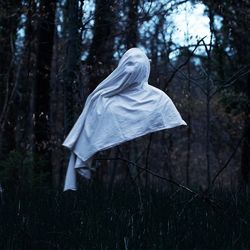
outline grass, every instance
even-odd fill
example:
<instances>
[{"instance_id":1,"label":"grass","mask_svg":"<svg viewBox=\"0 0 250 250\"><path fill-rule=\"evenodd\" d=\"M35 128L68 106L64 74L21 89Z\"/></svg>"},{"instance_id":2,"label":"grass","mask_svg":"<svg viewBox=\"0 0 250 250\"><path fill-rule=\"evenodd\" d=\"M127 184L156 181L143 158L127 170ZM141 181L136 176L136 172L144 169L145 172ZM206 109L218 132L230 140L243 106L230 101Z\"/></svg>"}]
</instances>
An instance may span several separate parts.
<instances>
[{"instance_id":1,"label":"grass","mask_svg":"<svg viewBox=\"0 0 250 250\"><path fill-rule=\"evenodd\" d=\"M217 208L200 199L190 199L192 196L184 191L162 191L162 189L149 190L147 194L143 193L141 203L135 187L129 184L115 185L112 196L104 184L83 184L77 192L61 192L45 188L22 189L5 191L0 207L0 250L25 249L67 250L84 249L89 250L120 249L153 250L184 249L201 250L212 249L250 249L250 212L250 206L246 194L230 191L215 191L213 197L221 203L221 208Z\"/></svg>"}]
</instances>

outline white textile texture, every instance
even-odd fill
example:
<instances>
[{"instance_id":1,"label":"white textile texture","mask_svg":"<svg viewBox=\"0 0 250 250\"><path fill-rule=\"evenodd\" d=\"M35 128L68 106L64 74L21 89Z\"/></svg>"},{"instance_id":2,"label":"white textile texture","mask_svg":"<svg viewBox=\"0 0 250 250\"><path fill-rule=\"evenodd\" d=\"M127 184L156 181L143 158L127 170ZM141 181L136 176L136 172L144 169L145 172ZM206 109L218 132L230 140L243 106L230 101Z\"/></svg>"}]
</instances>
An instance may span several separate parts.
<instances>
[{"instance_id":1,"label":"white textile texture","mask_svg":"<svg viewBox=\"0 0 250 250\"><path fill-rule=\"evenodd\" d=\"M71 152L64 186L64 190L77 190L76 181L76 172L87 178L91 178L91 173L90 169L91 165L92 157L96 152L106 149L149 133L182 125L187 125L179 113L169 96L159 89L148 84L148 80L150 72L150 63L148 58L144 52L138 48L131 48L121 58L117 67L107 78L103 80L87 98L85 105L81 114L66 138L62 145L68 148Z\"/></svg>"}]
</instances>

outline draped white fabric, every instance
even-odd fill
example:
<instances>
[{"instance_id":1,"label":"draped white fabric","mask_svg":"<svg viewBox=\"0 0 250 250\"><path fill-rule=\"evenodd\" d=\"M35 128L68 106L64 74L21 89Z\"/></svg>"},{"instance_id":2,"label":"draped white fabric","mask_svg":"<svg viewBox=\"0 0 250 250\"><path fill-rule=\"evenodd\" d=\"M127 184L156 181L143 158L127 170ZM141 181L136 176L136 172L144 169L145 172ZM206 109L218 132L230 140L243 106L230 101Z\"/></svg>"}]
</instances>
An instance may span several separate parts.
<instances>
[{"instance_id":1,"label":"draped white fabric","mask_svg":"<svg viewBox=\"0 0 250 250\"><path fill-rule=\"evenodd\" d=\"M131 48L122 57L116 69L105 79L96 88L87 98L84 109L68 135L62 145L68 148L71 152L64 187L64 191L69 189L76 190L76 172L87 178L91 178L91 166L92 156L97 152L114 146L152 132L187 124L182 118L172 101L163 91L148 84L148 80L150 71L150 63L148 58L144 52L138 48Z\"/></svg>"}]
</instances>

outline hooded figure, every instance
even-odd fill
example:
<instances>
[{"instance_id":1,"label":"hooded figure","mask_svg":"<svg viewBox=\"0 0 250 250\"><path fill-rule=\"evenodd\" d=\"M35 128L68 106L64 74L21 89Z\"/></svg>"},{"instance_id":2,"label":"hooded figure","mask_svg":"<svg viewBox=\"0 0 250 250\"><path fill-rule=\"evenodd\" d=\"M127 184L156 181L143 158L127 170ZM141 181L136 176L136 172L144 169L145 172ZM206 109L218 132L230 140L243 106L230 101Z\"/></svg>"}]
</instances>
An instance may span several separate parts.
<instances>
[{"instance_id":1,"label":"hooded figure","mask_svg":"<svg viewBox=\"0 0 250 250\"><path fill-rule=\"evenodd\" d=\"M92 156L97 152L114 146L152 132L187 124L182 118L172 101L163 91L148 84L148 80L150 72L150 63L148 58L144 52L138 48L131 48L121 58L117 67L107 78L102 81L88 97L83 110L81 114L68 135L62 145L68 148L71 152L64 187L64 191L69 189L76 190L76 172L87 178L91 178L91 166Z\"/></svg>"}]
</instances>

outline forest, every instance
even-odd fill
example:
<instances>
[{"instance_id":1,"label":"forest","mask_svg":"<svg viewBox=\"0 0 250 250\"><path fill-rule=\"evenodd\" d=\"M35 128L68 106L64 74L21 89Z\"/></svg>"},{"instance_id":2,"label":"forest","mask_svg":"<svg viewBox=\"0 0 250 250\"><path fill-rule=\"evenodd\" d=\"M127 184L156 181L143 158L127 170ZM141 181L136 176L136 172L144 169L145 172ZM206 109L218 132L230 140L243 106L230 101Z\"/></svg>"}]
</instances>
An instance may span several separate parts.
<instances>
[{"instance_id":1,"label":"forest","mask_svg":"<svg viewBox=\"0 0 250 250\"><path fill-rule=\"evenodd\" d=\"M86 249L123 249L128 250L153 249L250 249L250 188L250 0L95 0L0 0L0 249ZM90 180L77 176L78 190L62 192L70 153L62 144L83 110L88 96L117 66L123 54L129 49L135 47L142 49L150 60L149 84L165 92L172 100L187 125L151 133L99 152L94 156L93 163L96 170Z\"/></svg>"}]
</instances>

